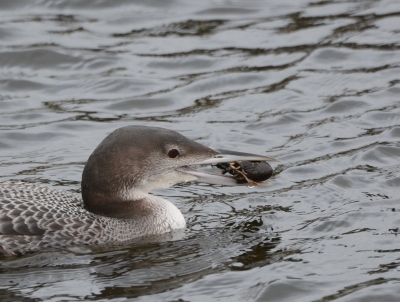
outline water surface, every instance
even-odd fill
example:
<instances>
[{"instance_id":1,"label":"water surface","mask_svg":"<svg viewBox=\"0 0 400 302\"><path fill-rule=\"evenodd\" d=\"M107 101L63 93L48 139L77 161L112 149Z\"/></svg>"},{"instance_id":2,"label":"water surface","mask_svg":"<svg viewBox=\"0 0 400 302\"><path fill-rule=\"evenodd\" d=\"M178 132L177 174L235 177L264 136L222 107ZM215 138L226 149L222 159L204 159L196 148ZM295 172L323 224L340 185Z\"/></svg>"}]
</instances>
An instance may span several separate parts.
<instances>
[{"instance_id":1,"label":"water surface","mask_svg":"<svg viewBox=\"0 0 400 302\"><path fill-rule=\"evenodd\" d=\"M327 1L198 1L22 1L0 1L0 181L19 180L79 193L81 172L90 153L104 137L118 127L134 124L170 128L211 147L263 154L280 159L270 188L235 188L195 184L183 184L153 192L175 203L189 222L182 240L137 244L111 249L73 249L43 252L18 258L3 258L0 262L0 299L6 301L127 301L333 301L397 301L400 294L400 162L400 4L397 0Z\"/></svg>"}]
</instances>

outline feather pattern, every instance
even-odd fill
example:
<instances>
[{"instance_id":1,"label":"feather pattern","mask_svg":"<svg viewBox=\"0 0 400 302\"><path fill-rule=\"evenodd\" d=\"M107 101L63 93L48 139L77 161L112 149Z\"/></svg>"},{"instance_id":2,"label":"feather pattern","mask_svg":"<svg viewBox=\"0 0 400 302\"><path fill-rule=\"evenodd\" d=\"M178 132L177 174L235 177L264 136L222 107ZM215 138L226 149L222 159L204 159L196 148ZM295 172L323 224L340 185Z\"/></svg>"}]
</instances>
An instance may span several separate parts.
<instances>
[{"instance_id":1,"label":"feather pattern","mask_svg":"<svg viewBox=\"0 0 400 302\"><path fill-rule=\"evenodd\" d=\"M148 195L150 199L149 204L153 211L151 215L129 219L122 219L97 215L85 210L80 195L52 189L47 187L17 182L2 182L0 186L0 254L7 255L20 255L38 250L65 247L75 245L89 245L124 242L137 237L153 234L159 234L185 227L185 223L182 215L177 208L167 201L155 196ZM172 211L173 216L167 215ZM179 212L180 216L176 214L175 210Z\"/></svg>"}]
</instances>

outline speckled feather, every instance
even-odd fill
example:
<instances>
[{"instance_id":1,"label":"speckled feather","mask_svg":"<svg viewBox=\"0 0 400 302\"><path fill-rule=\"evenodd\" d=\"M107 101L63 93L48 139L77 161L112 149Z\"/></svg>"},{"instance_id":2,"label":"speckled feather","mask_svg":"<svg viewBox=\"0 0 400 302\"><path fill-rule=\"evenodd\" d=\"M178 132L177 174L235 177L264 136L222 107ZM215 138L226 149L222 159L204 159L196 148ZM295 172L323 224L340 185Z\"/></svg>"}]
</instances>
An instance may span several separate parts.
<instances>
[{"instance_id":1,"label":"speckled feather","mask_svg":"<svg viewBox=\"0 0 400 302\"><path fill-rule=\"evenodd\" d=\"M141 220L112 218L96 215L84 209L80 195L61 191L42 186L16 182L2 182L0 186L0 253L4 255L19 255L38 250L63 247L75 245L88 245L123 242L150 233L147 225L155 225L152 217L145 217ZM161 233L170 227L170 222L158 220L156 224ZM151 233L157 232L157 228L152 227ZM153 196L156 200L161 198Z\"/></svg>"},{"instance_id":2,"label":"speckled feather","mask_svg":"<svg viewBox=\"0 0 400 302\"><path fill-rule=\"evenodd\" d=\"M153 189L167 187L177 183L196 180L220 184L237 185L234 180L212 174L202 173L187 167L193 164L207 164L240 160L274 160L268 157L225 150L214 150L191 140L176 132L168 129L132 125L117 129L107 136L90 155L82 174L82 196L35 185L11 182L0 183L0 255L17 255L33 251L79 245L112 244L125 242L143 236L164 234L186 227L185 219L178 208L168 201L148 193Z\"/></svg>"}]
</instances>

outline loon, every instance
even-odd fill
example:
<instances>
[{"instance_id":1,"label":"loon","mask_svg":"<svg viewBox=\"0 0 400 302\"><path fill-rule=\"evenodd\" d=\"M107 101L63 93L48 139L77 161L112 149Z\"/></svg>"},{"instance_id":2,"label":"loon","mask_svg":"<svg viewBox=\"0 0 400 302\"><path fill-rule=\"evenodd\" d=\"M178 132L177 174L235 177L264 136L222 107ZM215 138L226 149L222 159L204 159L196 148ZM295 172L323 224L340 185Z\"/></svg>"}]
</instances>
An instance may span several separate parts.
<instances>
[{"instance_id":1,"label":"loon","mask_svg":"<svg viewBox=\"0 0 400 302\"><path fill-rule=\"evenodd\" d=\"M0 183L0 254L5 256L20 255L41 250L83 245L118 244L143 236L162 234L185 228L185 219L177 207L163 198L149 194L152 189L165 188L180 182L196 181L224 185L238 185L234 178L228 176L212 174L195 170L191 165L205 165L230 162L239 160L258 161L277 161L272 158L253 154L222 150L212 149L187 138L177 132L163 128L140 126L127 126L115 130L105 138L89 157L82 174L82 196L37 185L11 181Z\"/></svg>"}]
</instances>

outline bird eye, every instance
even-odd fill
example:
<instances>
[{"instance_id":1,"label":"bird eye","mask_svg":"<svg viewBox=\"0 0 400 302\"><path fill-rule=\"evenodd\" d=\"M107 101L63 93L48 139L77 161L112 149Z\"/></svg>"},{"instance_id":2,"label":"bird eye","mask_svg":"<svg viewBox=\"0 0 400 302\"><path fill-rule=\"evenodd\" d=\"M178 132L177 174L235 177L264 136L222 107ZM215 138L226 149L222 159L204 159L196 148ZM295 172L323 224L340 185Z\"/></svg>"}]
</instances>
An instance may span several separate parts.
<instances>
[{"instance_id":1,"label":"bird eye","mask_svg":"<svg viewBox=\"0 0 400 302\"><path fill-rule=\"evenodd\" d=\"M172 149L168 151L168 156L171 158L175 158L179 156L180 154L178 150L176 149Z\"/></svg>"}]
</instances>

